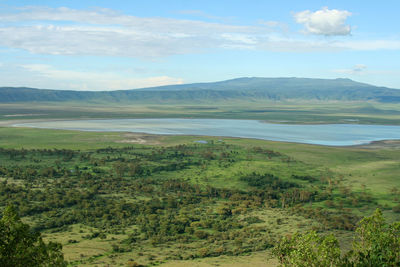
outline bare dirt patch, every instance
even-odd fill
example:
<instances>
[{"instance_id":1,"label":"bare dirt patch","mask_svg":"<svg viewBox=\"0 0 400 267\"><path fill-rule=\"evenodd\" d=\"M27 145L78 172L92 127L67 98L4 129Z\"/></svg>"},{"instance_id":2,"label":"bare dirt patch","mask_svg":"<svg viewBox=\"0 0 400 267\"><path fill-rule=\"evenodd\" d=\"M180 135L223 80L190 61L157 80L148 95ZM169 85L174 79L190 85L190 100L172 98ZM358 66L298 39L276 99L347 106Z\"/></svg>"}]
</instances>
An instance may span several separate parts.
<instances>
[{"instance_id":1,"label":"bare dirt patch","mask_svg":"<svg viewBox=\"0 0 400 267\"><path fill-rule=\"evenodd\" d=\"M29 113L27 114L12 114L2 115L5 117L17 117L36 116L47 115L49 114L39 113L35 114L33 113Z\"/></svg>"},{"instance_id":2,"label":"bare dirt patch","mask_svg":"<svg viewBox=\"0 0 400 267\"><path fill-rule=\"evenodd\" d=\"M124 139L116 141L118 143L123 143L142 144L150 144L154 145L156 144L160 144L159 138L160 137L155 135L151 135L140 133L124 133L122 136Z\"/></svg>"},{"instance_id":3,"label":"bare dirt patch","mask_svg":"<svg viewBox=\"0 0 400 267\"><path fill-rule=\"evenodd\" d=\"M0 120L0 127L8 127L12 126L16 124L31 123L39 122L54 121L67 120L65 119L7 119L5 120Z\"/></svg>"}]
</instances>

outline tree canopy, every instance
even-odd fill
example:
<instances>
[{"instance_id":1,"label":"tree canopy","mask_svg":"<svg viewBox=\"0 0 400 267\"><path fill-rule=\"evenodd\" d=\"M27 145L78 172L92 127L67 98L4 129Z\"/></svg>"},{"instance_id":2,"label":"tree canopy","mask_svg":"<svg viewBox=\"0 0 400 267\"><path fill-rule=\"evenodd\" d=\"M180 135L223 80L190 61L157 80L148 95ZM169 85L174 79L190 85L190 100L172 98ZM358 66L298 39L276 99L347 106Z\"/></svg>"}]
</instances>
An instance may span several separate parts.
<instances>
[{"instance_id":1,"label":"tree canopy","mask_svg":"<svg viewBox=\"0 0 400 267\"><path fill-rule=\"evenodd\" d=\"M39 232L32 231L29 225L22 222L20 218L12 206L7 206L4 211L0 220L0 266L9 267L44 266L68 266L61 251L62 247L60 243L49 242L47 245L43 240Z\"/></svg>"},{"instance_id":2,"label":"tree canopy","mask_svg":"<svg viewBox=\"0 0 400 267\"><path fill-rule=\"evenodd\" d=\"M283 238L279 244L274 248L273 252L283 266L356 266L400 266L400 222L396 222L391 224L387 224L384 219L380 210L378 208L372 216L365 218L359 222L352 246L352 249L345 253L341 251L338 240L331 234L330 235L322 236L313 231L305 233L297 233L290 237Z\"/></svg>"}]
</instances>

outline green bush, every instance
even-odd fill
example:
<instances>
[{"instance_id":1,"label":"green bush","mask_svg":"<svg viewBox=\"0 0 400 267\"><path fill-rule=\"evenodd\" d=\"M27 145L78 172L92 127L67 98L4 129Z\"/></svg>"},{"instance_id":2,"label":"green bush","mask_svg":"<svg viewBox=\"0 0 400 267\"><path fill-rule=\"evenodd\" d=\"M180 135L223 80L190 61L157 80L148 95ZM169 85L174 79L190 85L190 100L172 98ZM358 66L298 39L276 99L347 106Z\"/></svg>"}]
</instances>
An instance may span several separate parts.
<instances>
[{"instance_id":1,"label":"green bush","mask_svg":"<svg viewBox=\"0 0 400 267\"><path fill-rule=\"evenodd\" d=\"M280 262L284 266L316 266L400 266L400 222L396 222L389 225L385 223L381 212L378 208L373 215L365 218L358 223L352 249L346 253L343 253L336 238L332 235L322 236L313 231L306 233L297 233L291 237L284 237L281 241L273 250L274 255L277 256Z\"/></svg>"},{"instance_id":2,"label":"green bush","mask_svg":"<svg viewBox=\"0 0 400 267\"><path fill-rule=\"evenodd\" d=\"M47 244L42 240L40 233L32 231L28 225L21 222L20 218L12 207L8 206L4 211L0 223L0 266L10 267L43 266L67 266L67 264L63 257L61 244L51 242Z\"/></svg>"}]
</instances>

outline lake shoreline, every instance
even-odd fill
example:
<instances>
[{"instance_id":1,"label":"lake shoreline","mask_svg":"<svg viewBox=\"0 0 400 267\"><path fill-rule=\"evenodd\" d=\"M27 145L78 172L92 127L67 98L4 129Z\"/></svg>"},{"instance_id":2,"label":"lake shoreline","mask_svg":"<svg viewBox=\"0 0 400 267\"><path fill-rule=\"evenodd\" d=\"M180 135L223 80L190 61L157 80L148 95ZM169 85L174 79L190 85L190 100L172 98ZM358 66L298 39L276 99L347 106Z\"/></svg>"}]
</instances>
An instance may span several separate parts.
<instances>
[{"instance_id":1,"label":"lake shoreline","mask_svg":"<svg viewBox=\"0 0 400 267\"><path fill-rule=\"evenodd\" d=\"M255 120L206 119L153 119L84 119L72 120L68 119L60 120L14 120L4 125L15 127L25 127L51 129L102 132L127 132L141 134L164 135L209 136L221 137L244 138L284 142L320 145L338 147L367 145L370 143L385 140L396 140L400 139L400 126L374 125L342 124L305 125L297 124L285 124L267 123L263 121Z\"/></svg>"},{"instance_id":2,"label":"lake shoreline","mask_svg":"<svg viewBox=\"0 0 400 267\"><path fill-rule=\"evenodd\" d=\"M257 121L261 123L273 124L292 125L334 125L338 124L343 125L369 125L392 126L400 126L400 124L396 124L368 123L364 123L358 120L346 119L336 123L329 122L323 121L317 121L309 122L307 121L299 122L284 120L272 120L236 118L225 117L219 118L207 118L192 116L194 117L172 117L168 118L158 117L151 117L153 118L143 117L140 118L136 117L129 118L123 117L104 117L100 118L96 117L74 118L75 117L67 118L44 118L30 119L26 118L22 119L14 119L17 117L11 117L13 119L8 119L9 117L8 115L3 115L6 119L0 117L0 127L7 126L11 126L14 124L36 122L62 121L70 121L93 120L112 120L135 119L174 119L191 120L196 119L200 120L204 119L221 120L246 120Z\"/></svg>"}]
</instances>

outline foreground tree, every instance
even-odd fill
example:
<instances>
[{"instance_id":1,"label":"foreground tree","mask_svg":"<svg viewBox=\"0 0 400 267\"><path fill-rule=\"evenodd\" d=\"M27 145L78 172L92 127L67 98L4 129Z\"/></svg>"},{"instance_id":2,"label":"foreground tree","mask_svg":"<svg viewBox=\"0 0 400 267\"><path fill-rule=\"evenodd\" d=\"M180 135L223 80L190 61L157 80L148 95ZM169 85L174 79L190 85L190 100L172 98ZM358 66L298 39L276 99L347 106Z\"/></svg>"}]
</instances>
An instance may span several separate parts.
<instances>
[{"instance_id":1,"label":"foreground tree","mask_svg":"<svg viewBox=\"0 0 400 267\"><path fill-rule=\"evenodd\" d=\"M358 228L356 230L356 235L355 240L353 243L353 248L347 255L347 260L357 266L400 266L400 222L396 222L388 225L385 221L380 210L378 208L373 215L369 217L367 217L360 221Z\"/></svg>"},{"instance_id":2,"label":"foreground tree","mask_svg":"<svg viewBox=\"0 0 400 267\"><path fill-rule=\"evenodd\" d=\"M6 207L0 220L0 266L8 267L43 266L67 266L67 264L63 257L61 244L51 242L47 244L41 238L40 233L32 231L28 225L23 223L15 211L11 206Z\"/></svg>"},{"instance_id":3,"label":"foreground tree","mask_svg":"<svg viewBox=\"0 0 400 267\"><path fill-rule=\"evenodd\" d=\"M283 266L356 266L400 266L400 221L389 225L385 221L380 210L378 208L373 215L365 218L358 223L352 249L346 253L342 253L338 241L333 235L321 236L313 231L303 234L297 233L291 237L283 238L279 244L274 248L273 252Z\"/></svg>"}]
</instances>

